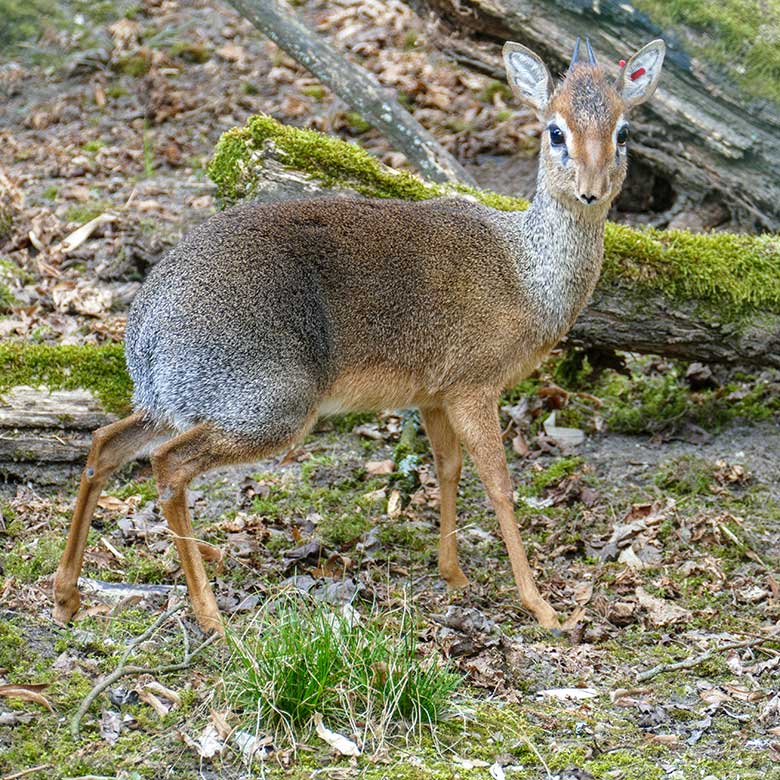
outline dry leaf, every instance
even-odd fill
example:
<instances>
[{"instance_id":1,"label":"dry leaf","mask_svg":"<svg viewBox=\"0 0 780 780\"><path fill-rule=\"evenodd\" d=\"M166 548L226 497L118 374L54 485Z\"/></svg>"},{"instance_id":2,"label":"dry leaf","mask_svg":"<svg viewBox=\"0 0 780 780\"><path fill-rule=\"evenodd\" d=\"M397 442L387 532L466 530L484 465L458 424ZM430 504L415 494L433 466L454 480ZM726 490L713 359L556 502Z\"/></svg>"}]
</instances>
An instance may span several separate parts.
<instances>
[{"instance_id":1,"label":"dry leaf","mask_svg":"<svg viewBox=\"0 0 780 780\"><path fill-rule=\"evenodd\" d=\"M158 694L171 701L177 706L181 704L181 700L178 693L156 681L153 681L146 684L145 688Z\"/></svg>"},{"instance_id":2,"label":"dry leaf","mask_svg":"<svg viewBox=\"0 0 780 780\"><path fill-rule=\"evenodd\" d=\"M668 747L673 747L679 745L679 737L674 734L646 734L647 738L649 741L664 745Z\"/></svg>"},{"instance_id":3,"label":"dry leaf","mask_svg":"<svg viewBox=\"0 0 780 780\"><path fill-rule=\"evenodd\" d=\"M46 684L6 684L0 686L0 696L34 702L43 706L51 712L55 711L49 700L39 692L49 686Z\"/></svg>"},{"instance_id":4,"label":"dry leaf","mask_svg":"<svg viewBox=\"0 0 780 780\"><path fill-rule=\"evenodd\" d=\"M104 710L101 715L99 726L100 733L103 739L110 745L116 744L122 729L122 721L118 712L111 710Z\"/></svg>"},{"instance_id":5,"label":"dry leaf","mask_svg":"<svg viewBox=\"0 0 780 780\"><path fill-rule=\"evenodd\" d=\"M138 691L139 699L153 708L159 717L162 718L166 716L172 707L164 703L149 690Z\"/></svg>"},{"instance_id":6,"label":"dry leaf","mask_svg":"<svg viewBox=\"0 0 780 780\"><path fill-rule=\"evenodd\" d=\"M387 511L388 516L392 518L398 516L401 510L401 495L399 490L393 490L390 495L388 500Z\"/></svg>"},{"instance_id":7,"label":"dry leaf","mask_svg":"<svg viewBox=\"0 0 780 780\"><path fill-rule=\"evenodd\" d=\"M640 586L636 589L635 594L640 604L648 613L649 618L652 624L656 626L663 626L686 620L690 620L691 616L690 611L673 603L653 596Z\"/></svg>"},{"instance_id":8,"label":"dry leaf","mask_svg":"<svg viewBox=\"0 0 780 780\"><path fill-rule=\"evenodd\" d=\"M574 588L574 601L580 606L584 606L591 600L593 592L593 583L588 581L577 584Z\"/></svg>"},{"instance_id":9,"label":"dry leaf","mask_svg":"<svg viewBox=\"0 0 780 780\"><path fill-rule=\"evenodd\" d=\"M367 473L372 476L389 475L395 471L395 465L394 461L390 459L379 461L370 461L366 462L365 467Z\"/></svg>"},{"instance_id":10,"label":"dry leaf","mask_svg":"<svg viewBox=\"0 0 780 780\"><path fill-rule=\"evenodd\" d=\"M81 226L66 237L55 249L65 254L73 251L86 241L99 226L117 221L118 217L115 214L105 213L98 216Z\"/></svg>"},{"instance_id":11,"label":"dry leaf","mask_svg":"<svg viewBox=\"0 0 780 780\"><path fill-rule=\"evenodd\" d=\"M228 62L237 62L245 58L246 54L246 51L243 47L236 44L228 43L216 50L216 55Z\"/></svg>"},{"instance_id":12,"label":"dry leaf","mask_svg":"<svg viewBox=\"0 0 780 780\"><path fill-rule=\"evenodd\" d=\"M545 421L543 425L546 435L554 440L562 447L567 448L571 448L583 443L585 436L583 431L579 429L556 426L556 411L553 411Z\"/></svg>"},{"instance_id":13,"label":"dry leaf","mask_svg":"<svg viewBox=\"0 0 780 780\"><path fill-rule=\"evenodd\" d=\"M200 757L209 759L220 754L225 749L225 744L214 725L208 724L196 740L193 739L183 732L180 732L181 739L191 748L197 752Z\"/></svg>"},{"instance_id":14,"label":"dry leaf","mask_svg":"<svg viewBox=\"0 0 780 780\"><path fill-rule=\"evenodd\" d=\"M728 652L726 659L727 664L732 673L736 676L741 676L743 673L743 667L740 655L734 648Z\"/></svg>"},{"instance_id":15,"label":"dry leaf","mask_svg":"<svg viewBox=\"0 0 780 780\"><path fill-rule=\"evenodd\" d=\"M221 712L211 709L211 719L219 735L223 740L227 740L232 732L232 729L227 722L227 716L230 711Z\"/></svg>"},{"instance_id":16,"label":"dry leaf","mask_svg":"<svg viewBox=\"0 0 780 780\"><path fill-rule=\"evenodd\" d=\"M618 562L628 566L630 568L636 570L642 570L645 566L644 562L638 557L633 548L634 547L630 545L622 550L618 558Z\"/></svg>"},{"instance_id":17,"label":"dry leaf","mask_svg":"<svg viewBox=\"0 0 780 780\"><path fill-rule=\"evenodd\" d=\"M493 780L505 780L505 773L503 769L499 763L496 762L489 767L489 774Z\"/></svg>"},{"instance_id":18,"label":"dry leaf","mask_svg":"<svg viewBox=\"0 0 780 780\"><path fill-rule=\"evenodd\" d=\"M337 733L330 730L324 726L321 714L315 712L314 719L316 732L319 737L335 750L342 755L351 756L359 756L361 752L356 743L343 735Z\"/></svg>"}]
</instances>

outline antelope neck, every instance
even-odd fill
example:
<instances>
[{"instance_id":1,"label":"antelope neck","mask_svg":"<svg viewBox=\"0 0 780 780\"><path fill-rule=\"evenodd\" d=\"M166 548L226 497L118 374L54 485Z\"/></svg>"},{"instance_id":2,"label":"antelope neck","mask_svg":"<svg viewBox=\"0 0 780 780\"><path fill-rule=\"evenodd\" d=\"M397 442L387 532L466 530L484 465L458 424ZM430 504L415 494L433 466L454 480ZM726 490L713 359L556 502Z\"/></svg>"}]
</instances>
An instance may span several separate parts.
<instances>
[{"instance_id":1,"label":"antelope neck","mask_svg":"<svg viewBox=\"0 0 780 780\"><path fill-rule=\"evenodd\" d=\"M523 213L506 213L511 224L508 230L518 266L520 282L527 298L536 310L545 315L541 320L543 335L556 340L571 326L593 291L600 273L603 257L603 240L606 208L570 206L550 194L542 167L539 174L536 194L529 208Z\"/></svg>"}]
</instances>

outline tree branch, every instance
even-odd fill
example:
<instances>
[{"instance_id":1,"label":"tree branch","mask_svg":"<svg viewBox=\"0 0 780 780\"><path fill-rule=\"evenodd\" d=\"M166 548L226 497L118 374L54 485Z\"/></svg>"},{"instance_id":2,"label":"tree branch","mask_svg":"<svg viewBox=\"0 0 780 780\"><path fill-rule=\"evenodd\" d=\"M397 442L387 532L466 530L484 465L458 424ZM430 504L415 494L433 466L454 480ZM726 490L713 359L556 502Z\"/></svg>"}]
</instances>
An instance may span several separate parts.
<instances>
[{"instance_id":1,"label":"tree branch","mask_svg":"<svg viewBox=\"0 0 780 780\"><path fill-rule=\"evenodd\" d=\"M440 182L459 182L474 185L474 181L451 154L442 148L431 134L416 121L393 97L391 90L382 87L370 73L343 57L323 38L312 32L277 0L228 0L238 11L291 57L300 63L354 109L368 122L390 140L426 178Z\"/></svg>"}]
</instances>

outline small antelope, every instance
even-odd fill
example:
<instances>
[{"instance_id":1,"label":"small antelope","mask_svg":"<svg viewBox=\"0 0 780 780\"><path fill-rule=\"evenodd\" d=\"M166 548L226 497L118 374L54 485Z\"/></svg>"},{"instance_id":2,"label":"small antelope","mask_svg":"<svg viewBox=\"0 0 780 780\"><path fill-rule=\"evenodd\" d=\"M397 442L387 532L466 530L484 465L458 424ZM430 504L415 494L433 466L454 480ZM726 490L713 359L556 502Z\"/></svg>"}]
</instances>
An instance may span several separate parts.
<instances>
[{"instance_id":1,"label":"small antelope","mask_svg":"<svg viewBox=\"0 0 780 780\"><path fill-rule=\"evenodd\" d=\"M96 431L83 475L66 547L54 579L54 617L67 622L81 605L77 586L89 525L101 490L112 471L149 449L162 509L175 541L196 617L204 630L223 631L220 616L189 517L186 490L193 478L223 465L257 461L291 446L323 415L349 410L418 407L432 447L441 495L439 572L451 588L467 585L456 550L456 497L461 468L461 442L472 457L499 520L522 605L547 629L559 626L558 615L538 592L514 516L512 490L497 409L500 391L527 376L570 328L591 294L601 271L605 217L623 182L627 168L628 110L650 98L657 86L665 53L663 41L652 41L629 60L614 83L597 64L588 40L586 60L579 55L579 39L567 72L557 87L542 60L523 45L508 42L503 51L509 82L517 98L532 107L544 125L536 196L526 212L501 212L457 197L420 202L331 198L244 205L221 212L193 231L152 270L133 304L127 324L126 359L135 386L133 415Z\"/></svg>"}]
</instances>

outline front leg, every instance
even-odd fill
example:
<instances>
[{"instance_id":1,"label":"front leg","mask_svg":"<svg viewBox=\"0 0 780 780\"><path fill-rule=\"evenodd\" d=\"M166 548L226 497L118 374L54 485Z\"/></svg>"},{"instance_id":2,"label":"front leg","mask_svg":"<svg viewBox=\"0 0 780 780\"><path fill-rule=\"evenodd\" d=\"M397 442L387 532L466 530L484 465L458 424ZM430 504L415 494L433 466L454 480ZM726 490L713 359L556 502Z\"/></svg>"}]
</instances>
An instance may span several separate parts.
<instances>
[{"instance_id":1,"label":"front leg","mask_svg":"<svg viewBox=\"0 0 780 780\"><path fill-rule=\"evenodd\" d=\"M512 487L503 445L497 407L497 398L492 394L485 393L459 397L447 403L446 409L449 420L471 456L497 515L502 536L506 545L522 605L531 613L544 628L553 629L560 627L557 613L540 595L534 579L514 516Z\"/></svg>"}]
</instances>

